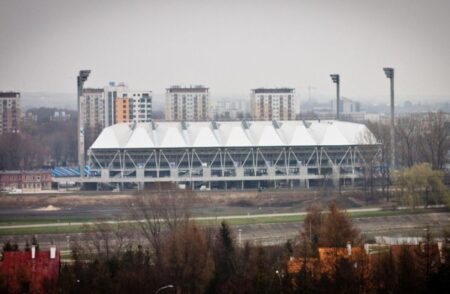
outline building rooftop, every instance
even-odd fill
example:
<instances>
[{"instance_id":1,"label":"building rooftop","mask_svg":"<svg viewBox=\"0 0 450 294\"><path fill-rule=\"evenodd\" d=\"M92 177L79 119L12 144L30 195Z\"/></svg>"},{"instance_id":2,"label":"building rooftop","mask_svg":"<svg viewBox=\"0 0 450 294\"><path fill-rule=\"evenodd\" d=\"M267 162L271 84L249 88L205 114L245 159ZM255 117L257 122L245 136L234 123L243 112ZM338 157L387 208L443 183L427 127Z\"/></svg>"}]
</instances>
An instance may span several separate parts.
<instances>
[{"instance_id":1,"label":"building rooftop","mask_svg":"<svg viewBox=\"0 0 450 294\"><path fill-rule=\"evenodd\" d=\"M83 91L83 93L103 93L104 91L104 89L102 88L84 88Z\"/></svg>"},{"instance_id":2,"label":"building rooftop","mask_svg":"<svg viewBox=\"0 0 450 294\"><path fill-rule=\"evenodd\" d=\"M207 93L209 90L209 88L201 85L196 85L194 86L188 86L190 87L182 86L171 86L171 87L166 89L167 92L170 93L195 93L202 92Z\"/></svg>"},{"instance_id":3,"label":"building rooftop","mask_svg":"<svg viewBox=\"0 0 450 294\"><path fill-rule=\"evenodd\" d=\"M0 92L0 98L14 98L20 96L20 93L19 92L15 92L9 91L11 92Z\"/></svg>"},{"instance_id":4,"label":"building rooftop","mask_svg":"<svg viewBox=\"0 0 450 294\"><path fill-rule=\"evenodd\" d=\"M260 147L283 146L335 146L358 145L374 145L378 141L364 124L330 120L326 121L311 120L313 121L267 121L185 122L173 122L139 123L135 124L121 123L105 128L93 144L91 149L112 149L123 148L128 149L165 148L197 148L220 147Z\"/></svg>"},{"instance_id":5,"label":"building rooftop","mask_svg":"<svg viewBox=\"0 0 450 294\"><path fill-rule=\"evenodd\" d=\"M56 251L55 258L50 258L50 251L37 251L34 259L33 260L31 251L8 251L3 253L3 260L0 267L0 271L6 278L8 285L8 289L13 292L16 292L13 290L19 290L21 281L24 278L30 282L30 288L31 292L41 293L44 280L56 281L58 277L60 268L60 255L59 251Z\"/></svg>"},{"instance_id":6,"label":"building rooftop","mask_svg":"<svg viewBox=\"0 0 450 294\"><path fill-rule=\"evenodd\" d=\"M42 169L40 170L0 170L0 174L35 174L50 173L51 171L52 170Z\"/></svg>"},{"instance_id":7,"label":"building rooftop","mask_svg":"<svg viewBox=\"0 0 450 294\"><path fill-rule=\"evenodd\" d=\"M295 89L294 88L290 88L284 87L282 88L258 88L252 89L252 92L256 94L277 94L290 93L294 93Z\"/></svg>"}]
</instances>

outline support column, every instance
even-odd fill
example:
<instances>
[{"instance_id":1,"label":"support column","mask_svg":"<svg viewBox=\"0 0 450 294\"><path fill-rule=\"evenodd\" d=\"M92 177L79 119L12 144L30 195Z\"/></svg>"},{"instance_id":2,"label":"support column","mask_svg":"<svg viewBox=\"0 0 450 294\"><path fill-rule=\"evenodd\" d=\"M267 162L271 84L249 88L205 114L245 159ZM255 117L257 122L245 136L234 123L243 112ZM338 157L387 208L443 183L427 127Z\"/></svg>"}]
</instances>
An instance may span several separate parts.
<instances>
[{"instance_id":1,"label":"support column","mask_svg":"<svg viewBox=\"0 0 450 294\"><path fill-rule=\"evenodd\" d=\"M136 171L136 179L141 182L141 181L143 182L145 177L145 173L144 168L137 168Z\"/></svg>"},{"instance_id":2,"label":"support column","mask_svg":"<svg viewBox=\"0 0 450 294\"><path fill-rule=\"evenodd\" d=\"M171 168L170 171L170 177L173 179L177 179L178 177L178 168Z\"/></svg>"},{"instance_id":3,"label":"support column","mask_svg":"<svg viewBox=\"0 0 450 294\"><path fill-rule=\"evenodd\" d=\"M203 170L203 178L210 178L211 176L211 168L204 167Z\"/></svg>"},{"instance_id":4,"label":"support column","mask_svg":"<svg viewBox=\"0 0 450 294\"><path fill-rule=\"evenodd\" d=\"M145 172L144 168L137 168L136 171L136 177L138 188L139 191L144 189L145 184L144 182L145 176Z\"/></svg>"},{"instance_id":5,"label":"support column","mask_svg":"<svg viewBox=\"0 0 450 294\"><path fill-rule=\"evenodd\" d=\"M145 184L142 180L142 182L137 182L138 190L139 191L144 190L145 186Z\"/></svg>"},{"instance_id":6,"label":"support column","mask_svg":"<svg viewBox=\"0 0 450 294\"><path fill-rule=\"evenodd\" d=\"M300 176L306 176L308 175L308 171L307 166L303 165L299 167L299 172Z\"/></svg>"},{"instance_id":7,"label":"support column","mask_svg":"<svg viewBox=\"0 0 450 294\"><path fill-rule=\"evenodd\" d=\"M107 168L102 168L101 171L101 179L107 181L108 181L110 176L109 173L109 169Z\"/></svg>"},{"instance_id":8,"label":"support column","mask_svg":"<svg viewBox=\"0 0 450 294\"><path fill-rule=\"evenodd\" d=\"M333 165L332 170L332 176L333 186L335 187L339 187L340 183L340 167L336 165Z\"/></svg>"}]
</instances>

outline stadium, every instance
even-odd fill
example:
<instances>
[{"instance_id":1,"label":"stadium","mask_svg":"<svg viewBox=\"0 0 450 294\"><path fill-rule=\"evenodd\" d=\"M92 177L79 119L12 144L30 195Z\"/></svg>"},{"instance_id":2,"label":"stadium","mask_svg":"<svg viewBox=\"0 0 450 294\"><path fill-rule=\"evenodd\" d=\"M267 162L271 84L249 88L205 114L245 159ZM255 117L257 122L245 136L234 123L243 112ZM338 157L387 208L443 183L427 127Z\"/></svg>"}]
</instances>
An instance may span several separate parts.
<instances>
[{"instance_id":1,"label":"stadium","mask_svg":"<svg viewBox=\"0 0 450 294\"><path fill-rule=\"evenodd\" d=\"M380 145L365 125L355 123L331 120L316 120L306 121L231 121L185 122L121 123L105 128L88 150L89 162L87 177L66 179L78 182L114 185L136 185L141 188L163 182L177 183L181 187L204 190L215 189L249 189L309 187L327 185L358 185L370 169L377 165L380 152ZM65 177L55 177L56 182L63 182Z\"/></svg>"}]
</instances>

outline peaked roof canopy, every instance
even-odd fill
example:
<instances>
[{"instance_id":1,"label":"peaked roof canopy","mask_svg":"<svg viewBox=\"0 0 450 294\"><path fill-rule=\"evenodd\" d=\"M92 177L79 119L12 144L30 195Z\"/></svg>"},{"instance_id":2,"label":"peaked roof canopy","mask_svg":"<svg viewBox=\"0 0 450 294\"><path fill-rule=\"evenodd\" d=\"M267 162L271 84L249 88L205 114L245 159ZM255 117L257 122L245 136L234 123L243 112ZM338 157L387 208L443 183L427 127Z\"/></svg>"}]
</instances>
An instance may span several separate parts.
<instances>
[{"instance_id":1,"label":"peaked roof canopy","mask_svg":"<svg viewBox=\"0 0 450 294\"><path fill-rule=\"evenodd\" d=\"M377 140L365 125L356 123L330 120L320 121L256 121L198 122L163 122L130 124L122 123L105 128L93 144L90 149L131 149L166 148L197 148L220 147L259 147L282 146L328 146L351 145L368 145L377 144Z\"/></svg>"}]
</instances>

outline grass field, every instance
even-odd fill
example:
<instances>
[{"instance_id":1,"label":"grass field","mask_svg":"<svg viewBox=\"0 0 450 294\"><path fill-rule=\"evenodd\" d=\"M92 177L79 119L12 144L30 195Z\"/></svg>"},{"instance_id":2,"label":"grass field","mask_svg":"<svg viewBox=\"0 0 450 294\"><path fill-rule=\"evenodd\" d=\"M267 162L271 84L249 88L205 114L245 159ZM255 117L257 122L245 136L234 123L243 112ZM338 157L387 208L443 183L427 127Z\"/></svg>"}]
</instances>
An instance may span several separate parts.
<instances>
[{"instance_id":1,"label":"grass field","mask_svg":"<svg viewBox=\"0 0 450 294\"><path fill-rule=\"evenodd\" d=\"M47 217L31 218L19 217L17 218L0 219L0 226L16 225L35 224L43 224L63 222L89 222L96 221L97 219L93 217L69 217L63 218Z\"/></svg>"},{"instance_id":2,"label":"grass field","mask_svg":"<svg viewBox=\"0 0 450 294\"><path fill-rule=\"evenodd\" d=\"M64 224L58 225L58 219L44 218L46 219L36 219L28 222L26 219L10 221L10 222L4 220L0 223L3 227L0 230L0 236L11 235L44 234L60 234L79 233L85 231L86 227L83 223L97 221L92 218L76 218L63 220ZM196 223L202 226L211 226L218 225L224 218L230 225L270 224L283 223L293 223L303 221L305 214L274 215L266 214L268 215L247 216L249 215L226 217L219 216L218 218L196 219ZM388 210L372 211L352 212L348 213L351 218L357 218L378 217L398 215L403 215L420 214L439 211L443 211L442 209L438 210L434 209L421 210ZM9 224L26 225L31 225L31 227L12 228L8 228ZM51 226L45 226L45 224L51 224ZM66 224L70 221L74 223Z\"/></svg>"}]
</instances>

